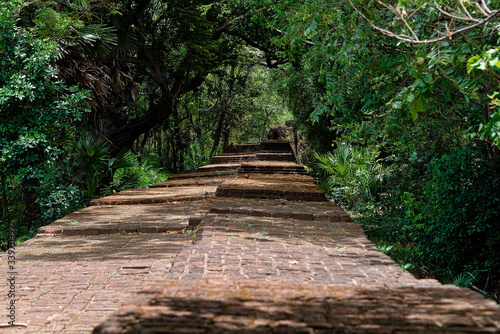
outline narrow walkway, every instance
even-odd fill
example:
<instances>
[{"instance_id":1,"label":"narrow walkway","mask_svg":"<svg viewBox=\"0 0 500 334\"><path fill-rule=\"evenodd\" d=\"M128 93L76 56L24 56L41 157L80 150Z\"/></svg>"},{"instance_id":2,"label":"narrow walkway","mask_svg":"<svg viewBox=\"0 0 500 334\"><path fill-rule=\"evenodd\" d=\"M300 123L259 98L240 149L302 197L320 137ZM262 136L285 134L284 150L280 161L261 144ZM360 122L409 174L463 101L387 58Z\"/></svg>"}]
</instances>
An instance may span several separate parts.
<instances>
[{"instance_id":1,"label":"narrow walkway","mask_svg":"<svg viewBox=\"0 0 500 334\"><path fill-rule=\"evenodd\" d=\"M239 145L198 170L176 174L167 181L142 190L130 190L93 201L90 207L80 210L40 229L38 236L17 247L17 322L26 323L28 327L0 328L1 333L156 333L463 333L500 333L500 306L469 290L441 284L434 280L417 280L374 246L366 237L362 229L338 206L329 202L302 166L297 165L287 142L269 141L263 143ZM2 284L0 294L6 297L8 288ZM6 258L2 257L1 268L7 268Z\"/></svg>"}]
</instances>

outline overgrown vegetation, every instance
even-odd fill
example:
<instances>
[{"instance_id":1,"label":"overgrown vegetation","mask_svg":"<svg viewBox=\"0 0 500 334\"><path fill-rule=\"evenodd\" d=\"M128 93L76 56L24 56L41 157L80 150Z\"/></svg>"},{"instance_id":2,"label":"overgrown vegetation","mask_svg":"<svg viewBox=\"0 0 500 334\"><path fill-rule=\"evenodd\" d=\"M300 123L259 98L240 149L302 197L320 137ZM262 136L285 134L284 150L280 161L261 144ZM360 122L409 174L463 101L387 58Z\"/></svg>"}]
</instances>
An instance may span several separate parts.
<instances>
[{"instance_id":1,"label":"overgrown vegetation","mask_svg":"<svg viewBox=\"0 0 500 334\"><path fill-rule=\"evenodd\" d=\"M334 202L352 208L357 204L361 202L365 203L376 200L381 192L385 177L389 175L389 168L385 167L377 161L379 153L377 150L366 148L358 148L344 142L337 142L335 150L324 154L315 153L313 159L314 163L322 173L319 177L324 181L322 186L326 191L328 197Z\"/></svg>"},{"instance_id":2,"label":"overgrown vegetation","mask_svg":"<svg viewBox=\"0 0 500 334\"><path fill-rule=\"evenodd\" d=\"M283 90L314 151L316 169L328 194L351 210L373 241L405 267L420 277L435 277L446 283L457 283L483 291L493 298L500 292L499 239L499 162L498 81L500 70L498 51L498 19L488 16L500 7L497 1L487 1L478 6L473 2L437 1L389 2L342 1L329 4L315 0L304 3L293 1L282 2L275 20L283 34L275 38L275 42L292 50L287 56L296 65L289 68L289 76L295 78ZM469 28L472 21L479 22L478 29Z\"/></svg>"},{"instance_id":3,"label":"overgrown vegetation","mask_svg":"<svg viewBox=\"0 0 500 334\"><path fill-rule=\"evenodd\" d=\"M8 0L2 2L0 16L0 113L0 161L2 208L0 219L0 249L9 247L7 236L8 230L16 230L18 243L34 235L39 227L87 205L92 199L128 188L145 187L163 181L172 173L195 168L206 163L225 146L243 141L260 141L271 126L281 124L291 116L276 92L280 79L275 70L257 65L264 55L257 45L270 40L258 32L268 29L257 24L250 34L225 21L242 10L238 6L202 1L112 1L108 0L56 1L40 1ZM265 55L271 61L277 57Z\"/></svg>"},{"instance_id":4,"label":"overgrown vegetation","mask_svg":"<svg viewBox=\"0 0 500 334\"><path fill-rule=\"evenodd\" d=\"M8 225L14 224L22 241L34 233L36 228L86 204L93 198L129 187L144 186L164 180L170 174L205 164L226 145L262 139L269 128L293 117L296 128L307 137L313 171L321 178L329 197L354 212L371 239L415 274L484 290L493 297L500 292L499 185L500 108L498 90L500 72L498 0L471 2L445 0L392 2L355 0L325 2L321 0L251 1L120 0L40 1L6 0L1 3L0 26L0 152L2 206L0 247L5 248Z\"/></svg>"}]
</instances>

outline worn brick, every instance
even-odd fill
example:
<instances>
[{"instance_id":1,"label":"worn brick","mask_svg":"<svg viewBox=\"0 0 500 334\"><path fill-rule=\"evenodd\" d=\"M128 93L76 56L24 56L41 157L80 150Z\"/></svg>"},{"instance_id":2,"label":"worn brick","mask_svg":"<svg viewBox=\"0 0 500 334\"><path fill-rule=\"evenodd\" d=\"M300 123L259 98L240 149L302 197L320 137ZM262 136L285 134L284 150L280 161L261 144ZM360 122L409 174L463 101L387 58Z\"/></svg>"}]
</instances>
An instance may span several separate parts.
<instances>
[{"instance_id":1,"label":"worn brick","mask_svg":"<svg viewBox=\"0 0 500 334\"><path fill-rule=\"evenodd\" d=\"M69 215L39 230L40 235L18 246L19 279L21 290L18 295L19 320L28 324L28 328L15 328L14 333L60 332L69 333L90 332L96 326L94 333L170 332L181 333L224 333L229 332L272 333L321 333L500 332L499 307L474 292L443 285L434 280L417 280L374 246L366 237L362 229L337 205L327 202L324 194L303 168L275 153L251 153L275 145L283 149L289 144L271 142L240 147L253 161L238 155L238 148L230 156L216 157L211 164L194 171L179 173L150 189L134 189L93 201L92 206ZM0 286L0 293L6 293L5 286Z\"/></svg>"}]
</instances>

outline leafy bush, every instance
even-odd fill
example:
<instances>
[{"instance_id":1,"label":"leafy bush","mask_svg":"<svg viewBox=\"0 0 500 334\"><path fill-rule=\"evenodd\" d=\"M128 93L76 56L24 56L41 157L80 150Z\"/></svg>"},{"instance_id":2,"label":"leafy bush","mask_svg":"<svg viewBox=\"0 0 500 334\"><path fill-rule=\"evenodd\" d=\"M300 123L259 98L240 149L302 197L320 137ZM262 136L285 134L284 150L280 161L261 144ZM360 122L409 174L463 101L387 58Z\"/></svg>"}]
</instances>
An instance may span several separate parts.
<instances>
[{"instance_id":1,"label":"leafy bush","mask_svg":"<svg viewBox=\"0 0 500 334\"><path fill-rule=\"evenodd\" d=\"M56 186L55 189L42 189L38 202L42 210L42 222L50 223L87 205L85 195L78 186L69 184L65 186L61 185Z\"/></svg>"},{"instance_id":2,"label":"leafy bush","mask_svg":"<svg viewBox=\"0 0 500 334\"><path fill-rule=\"evenodd\" d=\"M7 247L8 234L10 230L9 223L12 223L16 237L15 243L18 244L35 236L38 228L44 225L49 224L58 219L87 205L85 194L77 186L70 183L65 164L61 164L51 170L54 175L43 179L40 185L36 189L38 196L36 202L41 209L41 214L28 226L21 221L21 213L24 207L23 203L17 199L21 197L20 177L11 178L9 185L6 190L7 201L9 204L9 210L6 214L4 211L0 217L0 250L5 250Z\"/></svg>"},{"instance_id":3,"label":"leafy bush","mask_svg":"<svg viewBox=\"0 0 500 334\"><path fill-rule=\"evenodd\" d=\"M88 200L100 195L108 195L123 190L139 186L139 176L136 172L125 174L122 176L120 181L114 182L114 176L117 171L121 169L135 167L137 163L135 155L125 152L121 152L115 157L111 157L109 151L109 147L103 140L99 140L89 133L75 140L72 146L73 150L70 155L70 164L74 176L74 180L86 194Z\"/></svg>"},{"instance_id":4,"label":"leafy bush","mask_svg":"<svg viewBox=\"0 0 500 334\"><path fill-rule=\"evenodd\" d=\"M117 171L115 174L113 183L120 183L127 179L136 175L137 177L137 185L143 188L147 188L153 184L158 183L164 181L168 179L168 173L163 172L157 168L155 168L152 161L146 157L143 157L143 164L127 168L123 168Z\"/></svg>"},{"instance_id":5,"label":"leafy bush","mask_svg":"<svg viewBox=\"0 0 500 334\"><path fill-rule=\"evenodd\" d=\"M472 150L462 149L457 149L439 158L433 158L428 167L428 173L423 187L423 191L418 197L407 193L402 199L405 207L404 230L405 235L419 250L420 255L429 261L447 267L453 272L472 271L476 269L483 269L491 272L492 276L498 276L500 271L500 203L500 182L498 168L494 162L476 148Z\"/></svg>"},{"instance_id":6,"label":"leafy bush","mask_svg":"<svg viewBox=\"0 0 500 334\"><path fill-rule=\"evenodd\" d=\"M25 1L5 0L0 2L0 170L3 183L1 191L5 193L7 188L18 188L20 196L9 198L3 206L2 219L12 221L20 231L26 230L33 231L40 222L40 209L37 205L38 189L41 182L46 179L64 156L66 143L81 122L86 110L84 103L90 94L75 86L70 87L62 81L58 73L58 67L53 65L60 55L60 46L53 39L37 37L31 29L23 26L23 16L21 12L29 4Z\"/></svg>"},{"instance_id":7,"label":"leafy bush","mask_svg":"<svg viewBox=\"0 0 500 334\"><path fill-rule=\"evenodd\" d=\"M354 147L344 142L338 142L335 151L324 154L314 153L315 164L324 175L325 177L322 185L328 195L335 203L347 204L352 208L358 201L367 202L374 199L381 191L384 179L389 170L377 162L378 151L371 149Z\"/></svg>"}]
</instances>

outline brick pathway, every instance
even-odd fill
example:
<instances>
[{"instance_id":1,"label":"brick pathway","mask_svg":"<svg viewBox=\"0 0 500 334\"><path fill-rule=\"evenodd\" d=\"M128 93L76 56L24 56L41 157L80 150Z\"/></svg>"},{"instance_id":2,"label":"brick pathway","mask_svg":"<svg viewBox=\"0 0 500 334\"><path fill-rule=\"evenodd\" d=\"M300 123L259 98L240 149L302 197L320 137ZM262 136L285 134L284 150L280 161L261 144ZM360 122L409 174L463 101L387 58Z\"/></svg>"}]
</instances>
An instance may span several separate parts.
<instances>
[{"instance_id":1,"label":"brick pathway","mask_svg":"<svg viewBox=\"0 0 500 334\"><path fill-rule=\"evenodd\" d=\"M266 215L265 210L253 211L260 216L247 216L236 214L208 214L205 219L202 236L193 247L187 247L177 256L172 269L165 277L173 279L186 279L261 280L270 281L279 280L297 283L326 283L333 285L365 286L369 285L384 286L434 286L440 284L434 280L417 280L380 251L367 239L359 225L350 222L306 220L292 217L301 217L291 206L290 210L283 209L282 214L291 218L274 218Z\"/></svg>"},{"instance_id":2,"label":"brick pathway","mask_svg":"<svg viewBox=\"0 0 500 334\"><path fill-rule=\"evenodd\" d=\"M84 236L70 237L38 236L17 247L16 304L16 322L26 323L28 327L0 328L0 333L90 333L95 326L104 320L123 303L150 282L162 278L169 269L173 259L183 246L193 240L189 234L145 234ZM6 302L7 290L5 284L2 284L1 297L2 310ZM6 313L2 312L2 323L7 322ZM6 275L1 276L2 283L6 281ZM2 261L1 267L6 269L6 264Z\"/></svg>"},{"instance_id":3,"label":"brick pathway","mask_svg":"<svg viewBox=\"0 0 500 334\"><path fill-rule=\"evenodd\" d=\"M38 236L17 247L17 321L29 327L0 327L0 333L187 333L386 333L500 332L500 307L469 290L443 285L434 280L417 280L374 246L366 237L361 228L337 205L327 202L311 177L303 174L301 167L289 161L290 153L283 142L265 142L232 147L228 153L214 159L214 164L189 172L180 173L150 189L125 191L93 202L92 206L76 212L40 229ZM8 286L0 285L0 296L7 296ZM0 266L7 268L5 255Z\"/></svg>"},{"instance_id":4,"label":"brick pathway","mask_svg":"<svg viewBox=\"0 0 500 334\"><path fill-rule=\"evenodd\" d=\"M361 333L499 333L498 306L480 299L471 291L444 287L431 289L418 287L364 287L298 284L294 283L283 283L277 280L264 283L260 281L185 281L167 280L141 291L135 298L134 303L121 307L112 318L98 327L93 333L229 333L303 333L336 333L340 334Z\"/></svg>"}]
</instances>

